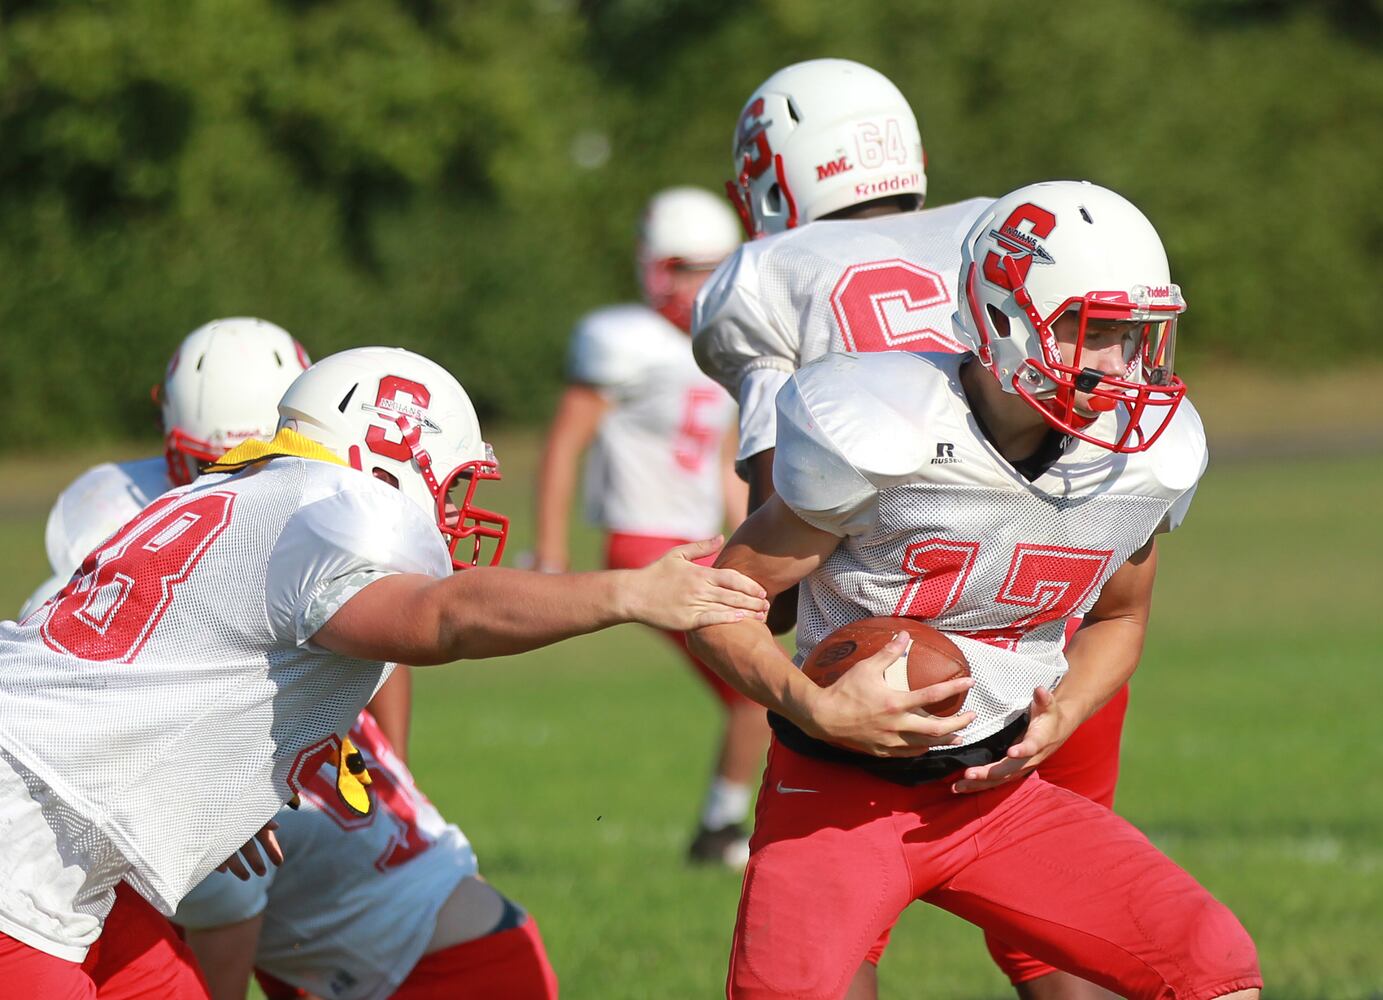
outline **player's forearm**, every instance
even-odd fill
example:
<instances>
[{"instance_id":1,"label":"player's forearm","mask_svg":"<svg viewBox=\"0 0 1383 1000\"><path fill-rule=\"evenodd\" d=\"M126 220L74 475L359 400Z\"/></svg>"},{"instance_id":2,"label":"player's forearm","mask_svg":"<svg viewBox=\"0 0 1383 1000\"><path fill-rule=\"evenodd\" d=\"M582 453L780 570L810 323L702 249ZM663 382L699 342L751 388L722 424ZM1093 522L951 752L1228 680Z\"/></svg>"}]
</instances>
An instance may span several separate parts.
<instances>
[{"instance_id":1,"label":"player's forearm","mask_svg":"<svg viewBox=\"0 0 1383 1000\"><path fill-rule=\"evenodd\" d=\"M1099 620L1087 620L1074 636L1066 651L1069 669L1056 692L1056 699L1078 722L1088 718L1114 696L1133 674L1139 662L1146 632L1146 623L1132 616Z\"/></svg>"},{"instance_id":2,"label":"player's forearm","mask_svg":"<svg viewBox=\"0 0 1383 1000\"><path fill-rule=\"evenodd\" d=\"M746 621L738 623L708 627L688 633L689 649L736 690L758 703L801 725L811 718L813 697L819 689L802 675L774 639L764 623Z\"/></svg>"},{"instance_id":3,"label":"player's forearm","mask_svg":"<svg viewBox=\"0 0 1383 1000\"><path fill-rule=\"evenodd\" d=\"M499 568L484 568L460 573L437 584L441 609L437 619L436 650L429 663L510 655L545 646L572 637L638 619L638 584L631 570L576 574L542 574Z\"/></svg>"}]
</instances>

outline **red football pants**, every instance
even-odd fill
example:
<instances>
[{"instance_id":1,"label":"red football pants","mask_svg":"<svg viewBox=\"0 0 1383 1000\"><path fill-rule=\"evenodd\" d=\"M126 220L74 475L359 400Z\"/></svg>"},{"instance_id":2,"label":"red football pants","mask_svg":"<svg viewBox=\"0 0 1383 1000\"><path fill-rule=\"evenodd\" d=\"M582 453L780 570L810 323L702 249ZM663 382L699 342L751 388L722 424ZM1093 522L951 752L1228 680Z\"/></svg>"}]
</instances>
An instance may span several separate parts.
<instances>
[{"instance_id":1,"label":"red football pants","mask_svg":"<svg viewBox=\"0 0 1383 1000\"><path fill-rule=\"evenodd\" d=\"M390 1000L451 1000L458 997L491 997L509 1000L555 1000L558 996L557 978L550 964L536 923L530 914L520 926L456 945L423 957Z\"/></svg>"},{"instance_id":2,"label":"red football pants","mask_svg":"<svg viewBox=\"0 0 1383 1000\"><path fill-rule=\"evenodd\" d=\"M759 801L735 934L727 990L732 1000L790 996L798 1000L840 997L880 934L917 898L952 912L1038 958L1135 1000L1202 1000L1261 985L1254 944L1232 913L1128 823L1103 807L1034 776L987 792L957 796L945 780L912 787L898 786L846 765L824 763L796 754L774 741Z\"/></svg>"},{"instance_id":3,"label":"red football pants","mask_svg":"<svg viewBox=\"0 0 1383 1000\"><path fill-rule=\"evenodd\" d=\"M207 1000L208 990L194 956L177 934L174 926L122 881L115 890L115 902L104 923L101 934L81 964L58 959L0 933L0 979L6 996L43 998L47 1000Z\"/></svg>"},{"instance_id":4,"label":"red football pants","mask_svg":"<svg viewBox=\"0 0 1383 1000\"><path fill-rule=\"evenodd\" d=\"M508 1000L556 1000L558 993L557 979L548 959L536 922L529 915L520 926L449 947L423 956L389 1000L453 1000L457 998L504 998ZM257 969L257 980L268 1000L296 1000L308 994Z\"/></svg>"},{"instance_id":5,"label":"red football pants","mask_svg":"<svg viewBox=\"0 0 1383 1000\"><path fill-rule=\"evenodd\" d=\"M684 544L688 540L611 532L607 538L605 564L607 569L636 569L645 567L674 547ZM676 645L684 657L723 705L728 707L748 700L689 652L684 633L665 631L661 633ZM718 552L695 561L701 565L713 565Z\"/></svg>"}]
</instances>

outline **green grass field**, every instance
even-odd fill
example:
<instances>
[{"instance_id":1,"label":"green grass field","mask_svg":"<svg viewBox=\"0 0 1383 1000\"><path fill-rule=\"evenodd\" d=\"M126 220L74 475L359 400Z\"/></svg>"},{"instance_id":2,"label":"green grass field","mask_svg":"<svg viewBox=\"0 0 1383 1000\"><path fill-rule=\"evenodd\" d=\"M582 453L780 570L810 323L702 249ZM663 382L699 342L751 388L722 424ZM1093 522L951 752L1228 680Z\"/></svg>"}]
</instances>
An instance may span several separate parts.
<instances>
[{"instance_id":1,"label":"green grass field","mask_svg":"<svg viewBox=\"0 0 1383 1000\"><path fill-rule=\"evenodd\" d=\"M1118 808L1235 910L1257 939L1270 997L1279 1000L1383 999L1383 781L1380 727L1383 722L1383 537L1377 522L1383 463L1371 453L1361 458L1242 460L1211 465L1185 528L1164 541L1153 631L1134 687ZM631 626L522 657L419 671L412 764L422 787L473 838L486 876L536 914L568 998L694 998L720 995L739 882L733 873L687 869L681 860L708 768L717 717L712 702L661 640ZM884 997L975 1000L1013 996L985 953L978 931L946 914L916 906L904 916L881 968ZM0 579L0 606L9 614L45 575L41 535L47 503L68 478L98 456L87 453L56 461L18 458L0 462L0 538L8 571ZM526 543L533 442L517 436L497 442L507 479L492 504L515 515L515 552ZM578 535L584 565L594 565L594 537Z\"/></svg>"}]
</instances>

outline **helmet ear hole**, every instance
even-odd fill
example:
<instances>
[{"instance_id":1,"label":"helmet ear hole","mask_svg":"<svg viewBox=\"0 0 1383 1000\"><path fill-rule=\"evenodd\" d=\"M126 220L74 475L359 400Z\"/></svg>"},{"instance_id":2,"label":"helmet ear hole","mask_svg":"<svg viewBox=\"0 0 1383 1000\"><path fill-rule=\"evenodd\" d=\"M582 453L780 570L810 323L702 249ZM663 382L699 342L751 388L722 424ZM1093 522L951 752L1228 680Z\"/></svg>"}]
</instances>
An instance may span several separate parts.
<instances>
[{"instance_id":1,"label":"helmet ear hole","mask_svg":"<svg viewBox=\"0 0 1383 1000\"><path fill-rule=\"evenodd\" d=\"M986 302L986 307L991 324L997 336L1007 338L1010 334L1010 324L1009 317L992 304Z\"/></svg>"},{"instance_id":2,"label":"helmet ear hole","mask_svg":"<svg viewBox=\"0 0 1383 1000\"><path fill-rule=\"evenodd\" d=\"M766 193L764 201L766 212L770 214L776 215L781 213L783 209L783 202L781 188L779 184L773 184Z\"/></svg>"}]
</instances>

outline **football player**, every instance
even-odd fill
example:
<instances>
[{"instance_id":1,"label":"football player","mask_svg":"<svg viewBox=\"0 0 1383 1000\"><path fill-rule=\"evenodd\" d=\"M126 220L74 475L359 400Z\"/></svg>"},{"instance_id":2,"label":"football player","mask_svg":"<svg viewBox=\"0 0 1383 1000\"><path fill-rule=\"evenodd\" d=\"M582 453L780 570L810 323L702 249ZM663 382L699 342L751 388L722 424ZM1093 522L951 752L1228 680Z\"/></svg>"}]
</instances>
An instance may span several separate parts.
<instances>
[{"instance_id":1,"label":"football player","mask_svg":"<svg viewBox=\"0 0 1383 1000\"><path fill-rule=\"evenodd\" d=\"M310 364L306 351L296 339L273 323L258 318L236 317L212 320L185 336L167 363L163 380L151 392L159 408L164 440L164 455L96 466L83 473L60 494L48 517L44 540L53 576L35 591L20 617L61 589L89 551L165 491L195 480L200 466L219 458L226 450L248 439L272 437L277 421L277 402L286 389Z\"/></svg>"},{"instance_id":2,"label":"football player","mask_svg":"<svg viewBox=\"0 0 1383 1000\"><path fill-rule=\"evenodd\" d=\"M228 873L214 873L182 900L175 915L208 980L212 1000L243 1000L254 969L269 1000L291 1000L303 994L349 1000L388 996L397 1000L435 996L505 997L511 1000L555 1000L558 985L534 919L479 876L475 853L460 828L446 822L421 791L368 712L361 714L349 734L370 776L371 809L363 816L338 794L336 761L327 753L318 772L303 780L299 806L278 811L276 835L285 856L283 864L245 882Z\"/></svg>"},{"instance_id":3,"label":"football player","mask_svg":"<svg viewBox=\"0 0 1383 1000\"><path fill-rule=\"evenodd\" d=\"M708 627L693 636L692 647L737 688L769 706L775 737L759 803L731 960L730 997L843 996L878 934L915 898L946 908L1038 958L1128 998L1257 996L1262 983L1252 942L1233 914L1115 813L1042 779L1035 769L1128 680L1142 651L1156 565L1155 536L1181 522L1207 459L1202 426L1172 368L1175 324L1184 306L1157 233L1142 213L1116 193L1081 182L1051 182L1018 189L981 214L964 240L955 328L973 354L831 354L795 373L779 395L774 497L744 523L718 560L759 580L772 595L802 580L798 657L843 623L878 614L918 617L947 632L968 658L973 676L903 694L886 685L882 670L904 651L903 635L825 689L808 682L758 622ZM965 710L942 719L916 709L964 689ZM1063 652L1065 621L1076 613L1084 622Z\"/></svg>"},{"instance_id":4,"label":"football player","mask_svg":"<svg viewBox=\"0 0 1383 1000\"><path fill-rule=\"evenodd\" d=\"M700 365L740 401L740 470L749 478L751 511L771 495L777 393L797 368L830 352L899 350L953 353L966 349L952 330L962 239L976 217L992 205L992 198L977 198L937 208L922 208L926 190L925 158L917 122L908 102L886 76L847 59L819 59L787 66L767 79L745 103L733 141L734 180L727 186L753 241L744 244L713 276L696 304L693 344ZM1125 687L1044 765L1044 777L1112 808L1117 780L1120 742L1128 695ZM987 935L987 948L1024 1000L1091 1000L1109 995L1034 959L1011 945ZM791 627L796 615L795 589L776 600L770 621L777 632ZM863 976L870 978L887 942L886 934L871 952Z\"/></svg>"},{"instance_id":5,"label":"football player","mask_svg":"<svg viewBox=\"0 0 1383 1000\"><path fill-rule=\"evenodd\" d=\"M60 592L19 622L0 622L0 850L0 977L20 995L91 998L95 987L81 966L122 879L169 916L185 894L250 839L302 788L324 756L337 755L340 794L363 812L370 806L344 735L393 663L431 664L517 653L628 620L677 630L765 613L761 587L737 573L693 564L719 546L718 538L680 547L644 570L555 576L492 568L503 549L508 520L475 504L476 489L499 474L463 388L440 366L406 351L367 347L334 355L300 374L279 403L280 422L273 440L237 444L191 484L165 493L92 551Z\"/></svg>"},{"instance_id":6,"label":"football player","mask_svg":"<svg viewBox=\"0 0 1383 1000\"><path fill-rule=\"evenodd\" d=\"M606 531L605 561L608 568L642 567L676 545L715 533L727 521L733 529L744 518L745 490L732 471L734 404L694 362L687 333L693 299L715 266L739 245L739 224L722 199L695 187L676 187L657 193L646 206L639 234L637 262L645 303L608 306L584 316L575 327L568 354L566 386L548 433L538 484L535 557L539 568L558 571L568 568L567 524L580 454L589 448L584 481L588 516ZM742 867L748 855L747 818L753 779L761 766L769 735L764 712L691 656L687 657L722 705L726 720L714 774L689 851L690 859ZM685 638L679 633L666 633L685 656Z\"/></svg>"},{"instance_id":7,"label":"football player","mask_svg":"<svg viewBox=\"0 0 1383 1000\"><path fill-rule=\"evenodd\" d=\"M164 456L97 465L83 473L59 495L47 519L45 545L53 575L36 589L19 613L21 619L63 587L89 551L165 491L192 482L201 467L243 441L271 437L276 426L278 398L311 361L302 345L281 327L260 318L234 317L213 320L192 331L180 343L167 364L163 380L152 389L164 436ZM409 671L397 670L371 701L370 709L402 757L406 756L411 694Z\"/></svg>"}]
</instances>

